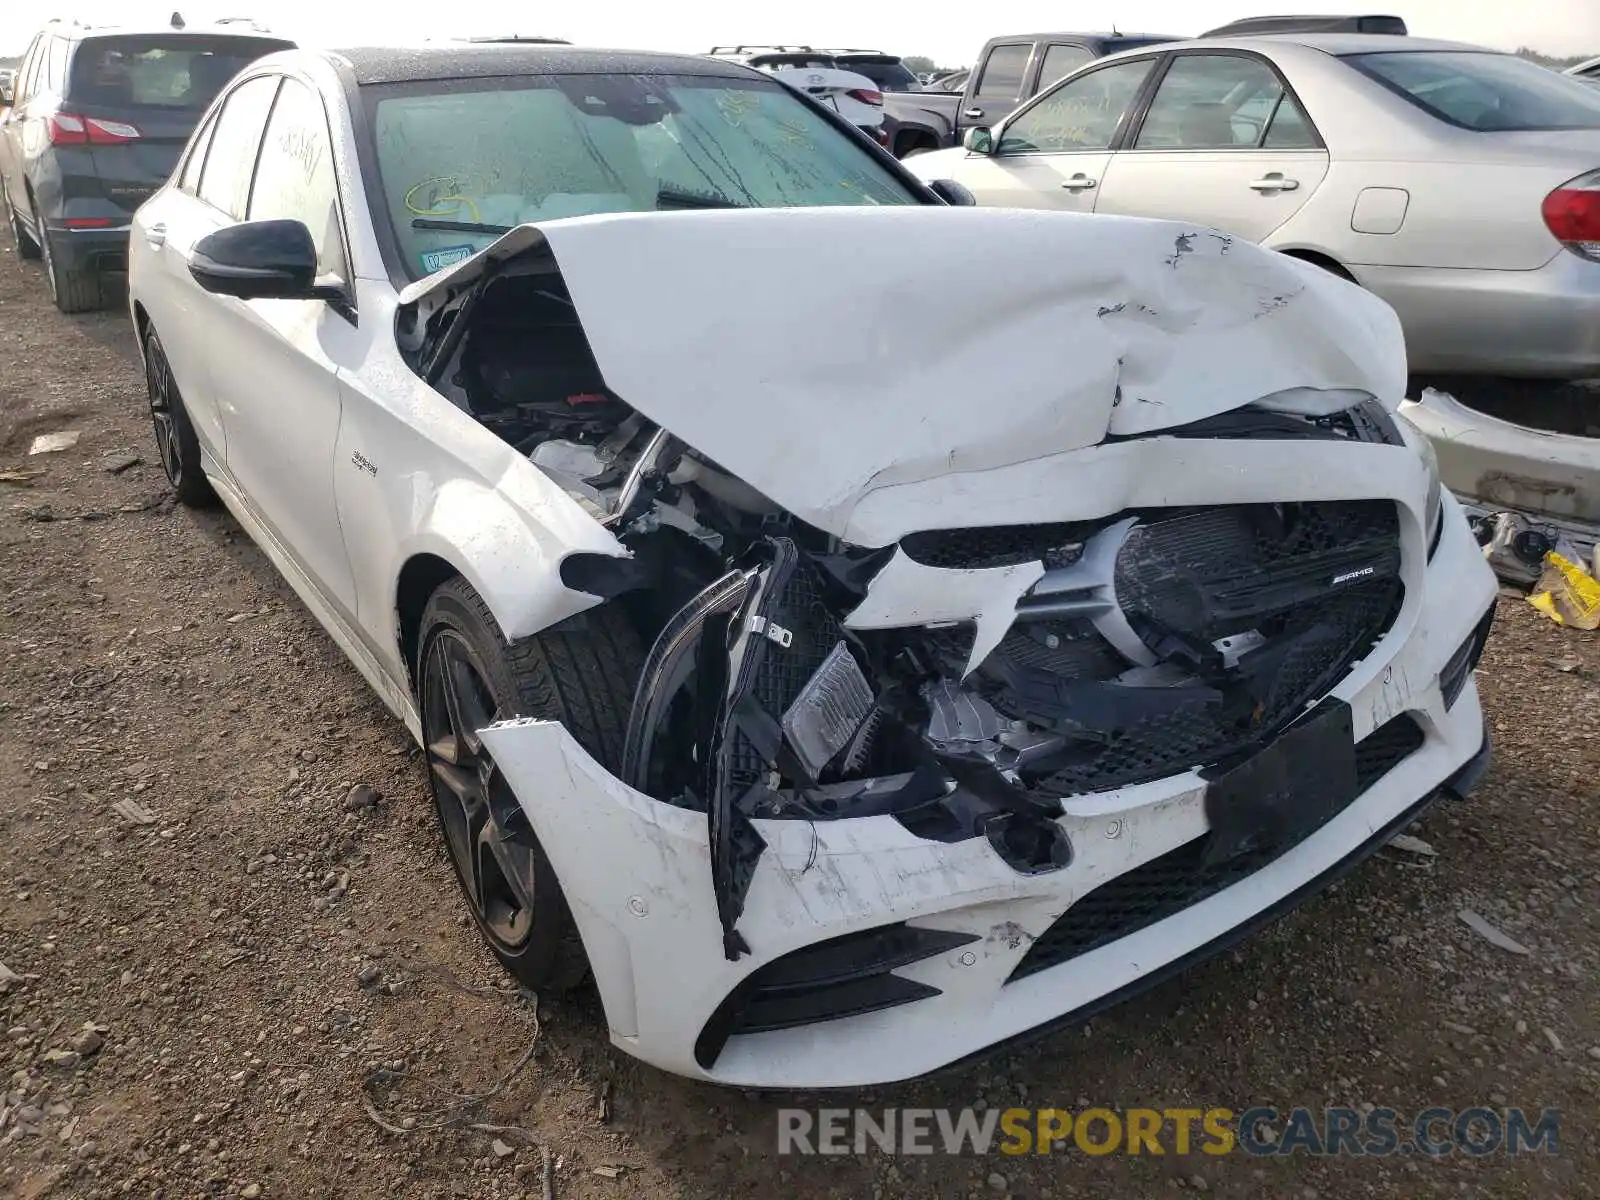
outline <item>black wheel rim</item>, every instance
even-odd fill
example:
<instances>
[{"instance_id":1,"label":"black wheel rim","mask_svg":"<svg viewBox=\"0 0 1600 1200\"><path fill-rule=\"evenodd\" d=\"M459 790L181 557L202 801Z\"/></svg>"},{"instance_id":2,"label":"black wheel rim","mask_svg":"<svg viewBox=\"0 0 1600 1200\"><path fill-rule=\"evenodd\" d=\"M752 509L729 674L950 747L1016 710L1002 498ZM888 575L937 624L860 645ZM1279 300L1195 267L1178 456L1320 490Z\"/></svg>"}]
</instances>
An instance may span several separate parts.
<instances>
[{"instance_id":1,"label":"black wheel rim","mask_svg":"<svg viewBox=\"0 0 1600 1200\"><path fill-rule=\"evenodd\" d=\"M513 955L526 947L534 926L535 863L533 855L515 797L477 731L498 720L499 709L466 640L453 630L443 629L429 642L422 677L422 718L434 800L449 853L468 901L488 937L503 952Z\"/></svg>"},{"instance_id":2,"label":"black wheel rim","mask_svg":"<svg viewBox=\"0 0 1600 1200\"><path fill-rule=\"evenodd\" d=\"M152 339L147 347L146 360L147 385L152 423L159 454L169 481L176 486L181 482L182 470L175 424L175 409L181 404L168 362L158 342Z\"/></svg>"}]
</instances>

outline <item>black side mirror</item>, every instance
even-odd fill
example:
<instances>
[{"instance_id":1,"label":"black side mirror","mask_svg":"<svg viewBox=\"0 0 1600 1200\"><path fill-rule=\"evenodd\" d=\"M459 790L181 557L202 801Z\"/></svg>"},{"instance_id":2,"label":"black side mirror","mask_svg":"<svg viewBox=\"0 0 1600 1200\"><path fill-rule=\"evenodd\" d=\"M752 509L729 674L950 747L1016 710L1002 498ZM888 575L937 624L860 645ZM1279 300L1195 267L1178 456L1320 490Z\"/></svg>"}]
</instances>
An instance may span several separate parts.
<instances>
[{"instance_id":1,"label":"black side mirror","mask_svg":"<svg viewBox=\"0 0 1600 1200\"><path fill-rule=\"evenodd\" d=\"M927 186L947 204L953 206L975 206L977 202L974 195L962 184L952 179L939 179L932 182Z\"/></svg>"},{"instance_id":2,"label":"black side mirror","mask_svg":"<svg viewBox=\"0 0 1600 1200\"><path fill-rule=\"evenodd\" d=\"M327 290L316 287L317 253L311 233L303 222L292 220L250 221L221 229L196 242L188 270L205 291L246 299L267 298L290 299L327 298Z\"/></svg>"}]
</instances>

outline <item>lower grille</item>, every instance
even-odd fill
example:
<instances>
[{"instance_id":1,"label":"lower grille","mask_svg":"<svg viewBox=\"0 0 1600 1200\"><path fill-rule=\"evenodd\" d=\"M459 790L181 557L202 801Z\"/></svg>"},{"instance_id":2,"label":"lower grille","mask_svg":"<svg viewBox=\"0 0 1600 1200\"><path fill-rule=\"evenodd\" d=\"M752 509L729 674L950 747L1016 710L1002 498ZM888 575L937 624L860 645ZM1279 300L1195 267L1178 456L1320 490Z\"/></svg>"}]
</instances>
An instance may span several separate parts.
<instances>
[{"instance_id":1,"label":"lower grille","mask_svg":"<svg viewBox=\"0 0 1600 1200\"><path fill-rule=\"evenodd\" d=\"M1447 710L1451 709L1465 686L1468 677L1478 664L1487 642L1496 609L1492 605L1470 635L1452 655L1441 672L1440 681L1442 696Z\"/></svg>"},{"instance_id":2,"label":"lower grille","mask_svg":"<svg viewBox=\"0 0 1600 1200\"><path fill-rule=\"evenodd\" d=\"M1205 834L1086 893L1037 939L1009 977L1008 983L1060 964L1154 924L1220 892L1266 866L1305 839L1263 846L1232 859L1207 865L1209 834ZM1410 715L1400 715L1374 731L1356 746L1356 771L1359 790L1365 792L1424 743L1423 730Z\"/></svg>"},{"instance_id":3,"label":"lower grille","mask_svg":"<svg viewBox=\"0 0 1600 1200\"><path fill-rule=\"evenodd\" d=\"M937 988L892 974L894 970L978 940L975 934L923 929L900 924L849 934L797 950L758 969L732 991L709 1020L696 1041L696 1059L703 1068L711 1068L731 1036L784 1029L881 1010L940 994Z\"/></svg>"}]
</instances>

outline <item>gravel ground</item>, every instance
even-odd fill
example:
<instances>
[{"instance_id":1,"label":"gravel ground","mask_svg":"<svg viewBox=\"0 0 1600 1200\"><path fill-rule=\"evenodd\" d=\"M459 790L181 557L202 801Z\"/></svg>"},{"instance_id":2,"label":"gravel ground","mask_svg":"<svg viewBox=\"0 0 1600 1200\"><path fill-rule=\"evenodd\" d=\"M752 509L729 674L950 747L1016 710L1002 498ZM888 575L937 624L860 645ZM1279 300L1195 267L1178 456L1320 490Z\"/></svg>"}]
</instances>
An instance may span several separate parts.
<instances>
[{"instance_id":1,"label":"gravel ground","mask_svg":"<svg viewBox=\"0 0 1600 1200\"><path fill-rule=\"evenodd\" d=\"M1499 753L1490 778L1470 804L1437 806L1415 830L1438 856L1385 851L1338 888L1235 950L1076 1030L971 1068L849 1099L752 1095L671 1079L609 1048L593 995L533 1007L513 990L469 928L436 833L419 757L401 730L229 517L174 509L155 461L130 323L120 312L69 320L49 308L37 269L0 253L0 769L0 959L18 978L0 982L0 1195L540 1197L548 1147L553 1191L561 1197L1078 1197L1203 1191L1222 1196L1587 1196L1600 1194L1593 1129L1600 1072L1600 857L1595 814L1600 637L1561 630L1507 597L1480 678ZM1408 1113L1433 1105L1555 1106L1564 1112L1559 1154L1473 1159L1144 1156L779 1158L774 1111L782 1104L1082 1106L1387 1105ZM1456 916L1471 908L1531 950L1523 957L1495 947ZM32 436L62 429L81 434L69 450L28 457ZM447 1093L484 1093L507 1081L449 1129L427 1128L462 1111Z\"/></svg>"}]
</instances>

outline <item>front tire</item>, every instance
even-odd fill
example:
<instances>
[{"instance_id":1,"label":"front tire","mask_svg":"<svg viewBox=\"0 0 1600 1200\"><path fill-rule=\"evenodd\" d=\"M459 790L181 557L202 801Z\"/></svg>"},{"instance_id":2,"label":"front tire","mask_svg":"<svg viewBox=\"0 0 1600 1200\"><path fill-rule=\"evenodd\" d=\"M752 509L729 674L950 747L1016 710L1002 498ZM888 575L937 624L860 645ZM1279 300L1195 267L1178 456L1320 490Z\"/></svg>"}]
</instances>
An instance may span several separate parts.
<instances>
[{"instance_id":1,"label":"front tire","mask_svg":"<svg viewBox=\"0 0 1600 1200\"><path fill-rule=\"evenodd\" d=\"M101 275L95 270L68 270L62 266L54 252L52 238L41 219L39 244L42 252L43 265L51 297L59 311L66 314L75 314L98 310L105 306Z\"/></svg>"},{"instance_id":2,"label":"front tire","mask_svg":"<svg viewBox=\"0 0 1600 1200\"><path fill-rule=\"evenodd\" d=\"M601 607L509 645L483 600L465 580L456 578L438 587L424 610L418 644L418 699L432 790L446 848L476 926L504 967L528 988L559 993L581 982L589 970L582 943L552 864L477 731L498 720L524 716L556 720L601 764L613 768L621 761L628 712L641 658L635 633L620 610Z\"/></svg>"},{"instance_id":3,"label":"front tire","mask_svg":"<svg viewBox=\"0 0 1600 1200\"><path fill-rule=\"evenodd\" d=\"M160 340L153 327L146 333L144 355L151 419L160 461L174 492L181 503L190 508L214 507L217 498L202 469L200 446Z\"/></svg>"}]
</instances>

